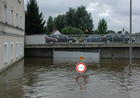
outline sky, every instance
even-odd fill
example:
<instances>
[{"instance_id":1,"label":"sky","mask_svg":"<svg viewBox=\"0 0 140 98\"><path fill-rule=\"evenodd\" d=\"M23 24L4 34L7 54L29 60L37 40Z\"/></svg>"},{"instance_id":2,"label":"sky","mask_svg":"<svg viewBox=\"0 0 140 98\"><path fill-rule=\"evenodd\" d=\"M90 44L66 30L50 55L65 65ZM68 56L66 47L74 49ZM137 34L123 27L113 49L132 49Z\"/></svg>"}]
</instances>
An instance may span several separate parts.
<instances>
[{"instance_id":1,"label":"sky","mask_svg":"<svg viewBox=\"0 0 140 98\"><path fill-rule=\"evenodd\" d=\"M109 30L120 31L124 28L125 28L125 30L129 31L129 14L130 6L129 8L130 3L128 2L131 0L37 0L39 7L41 12L43 12L44 18L45 18L47 22L47 20L49 16L55 17L60 14L63 14L69 10L69 8L76 8L82 5L84 5L89 13L91 13L93 19L94 29L97 29L97 27L99 20L103 18L107 20L108 24L108 28ZM132 0L133 2L133 33L140 32L140 8L139 3L140 5L140 0ZM26 6L28 0L24 0Z\"/></svg>"}]
</instances>

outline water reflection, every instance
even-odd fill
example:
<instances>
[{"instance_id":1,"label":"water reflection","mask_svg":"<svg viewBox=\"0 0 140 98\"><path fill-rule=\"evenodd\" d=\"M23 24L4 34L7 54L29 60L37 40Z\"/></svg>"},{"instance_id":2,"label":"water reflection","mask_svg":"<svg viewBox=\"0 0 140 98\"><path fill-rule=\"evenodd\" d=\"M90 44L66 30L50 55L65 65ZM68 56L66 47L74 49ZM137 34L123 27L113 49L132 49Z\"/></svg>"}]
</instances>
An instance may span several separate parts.
<instances>
[{"instance_id":1,"label":"water reflection","mask_svg":"<svg viewBox=\"0 0 140 98\"><path fill-rule=\"evenodd\" d=\"M12 66L6 70L4 72L0 73L0 98L22 98L23 94L24 96L24 91L22 90L23 82L24 66L24 60L22 60Z\"/></svg>"},{"instance_id":2,"label":"water reflection","mask_svg":"<svg viewBox=\"0 0 140 98\"><path fill-rule=\"evenodd\" d=\"M87 80L88 76L86 75L81 75L80 73L80 75L76 77L76 81L79 86L81 91L87 90L86 89L86 84L89 82Z\"/></svg>"},{"instance_id":3,"label":"water reflection","mask_svg":"<svg viewBox=\"0 0 140 98\"><path fill-rule=\"evenodd\" d=\"M82 92L78 95L82 96L79 98L84 98L84 97L86 93L87 86L88 82L88 76L83 74L81 74L77 76L75 80L76 80L76 82L78 85L80 89L80 92Z\"/></svg>"}]
</instances>

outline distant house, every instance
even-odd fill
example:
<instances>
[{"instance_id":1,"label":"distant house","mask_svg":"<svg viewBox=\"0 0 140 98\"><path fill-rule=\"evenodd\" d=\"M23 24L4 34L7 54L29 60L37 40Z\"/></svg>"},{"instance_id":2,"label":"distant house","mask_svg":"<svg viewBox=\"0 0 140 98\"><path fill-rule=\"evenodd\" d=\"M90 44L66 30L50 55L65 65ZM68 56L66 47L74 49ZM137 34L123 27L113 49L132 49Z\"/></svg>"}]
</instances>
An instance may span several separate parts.
<instances>
[{"instance_id":1,"label":"distant house","mask_svg":"<svg viewBox=\"0 0 140 98\"><path fill-rule=\"evenodd\" d=\"M52 30L54 31L50 34L55 35L61 35L61 32L58 30Z\"/></svg>"}]
</instances>

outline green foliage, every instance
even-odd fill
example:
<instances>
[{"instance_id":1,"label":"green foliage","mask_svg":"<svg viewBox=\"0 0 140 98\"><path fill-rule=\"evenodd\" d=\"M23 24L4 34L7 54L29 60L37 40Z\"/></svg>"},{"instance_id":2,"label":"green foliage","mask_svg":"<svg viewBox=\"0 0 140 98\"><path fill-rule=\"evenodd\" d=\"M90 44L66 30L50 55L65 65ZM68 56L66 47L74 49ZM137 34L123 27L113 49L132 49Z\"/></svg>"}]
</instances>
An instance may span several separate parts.
<instances>
[{"instance_id":1,"label":"green foliage","mask_svg":"<svg viewBox=\"0 0 140 98\"><path fill-rule=\"evenodd\" d=\"M98 31L99 30L95 30L91 33L94 34L99 34Z\"/></svg>"},{"instance_id":2,"label":"green foliage","mask_svg":"<svg viewBox=\"0 0 140 98\"><path fill-rule=\"evenodd\" d=\"M58 15L58 16L54 18L54 29L58 29L60 32L61 30L65 25L65 16L63 15Z\"/></svg>"},{"instance_id":3,"label":"green foliage","mask_svg":"<svg viewBox=\"0 0 140 98\"><path fill-rule=\"evenodd\" d=\"M87 12L85 7L83 6L79 7L78 7L75 13L75 21L77 25L75 26L77 27L84 31L88 30L87 34L88 33L90 33L93 29L93 22L91 16L91 14Z\"/></svg>"},{"instance_id":4,"label":"green foliage","mask_svg":"<svg viewBox=\"0 0 140 98\"><path fill-rule=\"evenodd\" d=\"M98 30L97 30L99 34L107 34L107 27L108 29L107 25L107 21L105 19L101 19L98 24Z\"/></svg>"},{"instance_id":5,"label":"green foliage","mask_svg":"<svg viewBox=\"0 0 140 98\"><path fill-rule=\"evenodd\" d=\"M39 12L39 8L37 4L36 0L30 0L27 5L27 10L25 14L25 20L26 18L25 25L25 29L26 35L37 34L43 34L46 30L45 23L46 23L43 18L43 14Z\"/></svg>"},{"instance_id":6,"label":"green foliage","mask_svg":"<svg viewBox=\"0 0 140 98\"><path fill-rule=\"evenodd\" d=\"M47 25L47 32L50 33L53 31L53 18L51 16L48 18Z\"/></svg>"},{"instance_id":7,"label":"green foliage","mask_svg":"<svg viewBox=\"0 0 140 98\"><path fill-rule=\"evenodd\" d=\"M61 32L64 34L71 35L77 35L84 34L84 33L81 29L74 27L67 27L63 28Z\"/></svg>"},{"instance_id":8,"label":"green foliage","mask_svg":"<svg viewBox=\"0 0 140 98\"><path fill-rule=\"evenodd\" d=\"M91 33L93 29L93 22L91 16L91 14L87 12L85 7L83 6L78 7L77 9L71 8L63 15L58 15L58 16L54 18L53 25L54 29L57 29L61 31L64 27L70 27L68 26L79 28L83 31L87 33ZM50 22L50 20L47 21ZM49 22L48 24L50 24Z\"/></svg>"},{"instance_id":9,"label":"green foliage","mask_svg":"<svg viewBox=\"0 0 140 98\"><path fill-rule=\"evenodd\" d=\"M66 12L65 17L65 25L68 26L75 26L76 28L76 22L75 19L76 21L75 17L76 19L75 15L76 13L74 8L70 8L69 11Z\"/></svg>"},{"instance_id":10,"label":"green foliage","mask_svg":"<svg viewBox=\"0 0 140 98\"><path fill-rule=\"evenodd\" d=\"M112 30L108 30L107 33L116 33L116 32Z\"/></svg>"}]
</instances>

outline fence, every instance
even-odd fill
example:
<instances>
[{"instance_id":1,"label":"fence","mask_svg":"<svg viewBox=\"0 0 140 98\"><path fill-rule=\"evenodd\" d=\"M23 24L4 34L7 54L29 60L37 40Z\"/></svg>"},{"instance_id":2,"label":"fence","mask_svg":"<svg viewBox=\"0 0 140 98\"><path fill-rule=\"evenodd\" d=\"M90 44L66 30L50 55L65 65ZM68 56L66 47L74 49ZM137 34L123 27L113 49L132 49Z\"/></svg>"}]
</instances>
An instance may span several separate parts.
<instances>
[{"instance_id":1,"label":"fence","mask_svg":"<svg viewBox=\"0 0 140 98\"><path fill-rule=\"evenodd\" d=\"M50 41L48 42L47 40L46 43L44 43L44 41L43 41L43 43L40 43L40 44L47 44L47 45L75 45L76 46L76 45L89 45L92 44L93 45L93 44L116 44L119 43L119 44L129 44L130 41L130 35L120 35L120 34L112 34L112 35L108 34L107 35L68 35L68 36L66 36L65 37L63 36L63 38L61 39L61 41L58 40L57 42ZM140 34L134 34L132 35L133 43L137 43L137 44L140 44ZM40 39L40 40L45 40L41 38L34 38L34 36L32 36L33 38L31 39L31 43L33 41L34 44L38 44L38 43L35 43L35 41L34 40L37 40L38 41L38 39ZM27 38L29 39L30 37L27 36L25 39L25 42L26 44L32 44L28 41ZM46 35L43 35L45 39ZM32 39L34 39L34 40L32 40Z\"/></svg>"},{"instance_id":2,"label":"fence","mask_svg":"<svg viewBox=\"0 0 140 98\"><path fill-rule=\"evenodd\" d=\"M97 44L95 43L101 44L106 43L110 44L108 43L117 43L128 44L130 41L130 35L126 35L116 34L111 35L107 34L108 35L68 35L68 39L64 41L60 41L58 40L57 42L53 43L54 45L55 43L58 44L56 43L61 44L95 44L93 43ZM135 43L140 43L140 34L133 34L132 37L132 42ZM49 43L53 44L51 42ZM48 42L47 44L49 44ZM70 39L72 40L69 40Z\"/></svg>"}]
</instances>

